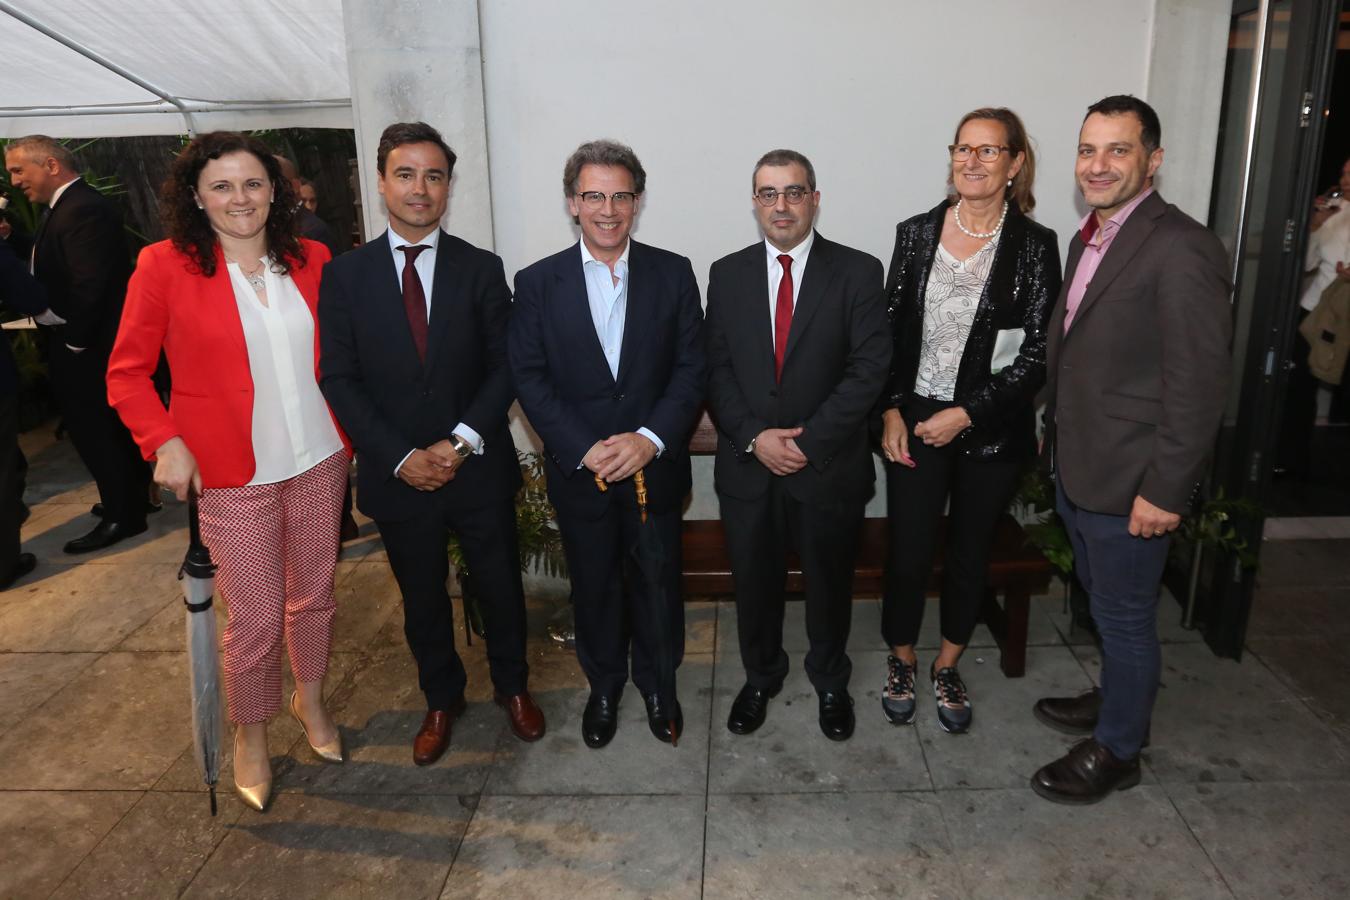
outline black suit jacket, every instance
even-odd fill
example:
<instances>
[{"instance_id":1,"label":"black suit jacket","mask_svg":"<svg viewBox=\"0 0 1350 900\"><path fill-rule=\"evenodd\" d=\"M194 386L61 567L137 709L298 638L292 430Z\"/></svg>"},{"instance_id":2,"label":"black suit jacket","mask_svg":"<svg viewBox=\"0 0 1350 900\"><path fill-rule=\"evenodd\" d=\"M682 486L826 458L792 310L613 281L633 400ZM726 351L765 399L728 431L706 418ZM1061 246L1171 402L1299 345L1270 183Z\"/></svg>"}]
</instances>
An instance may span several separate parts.
<instances>
[{"instance_id":1,"label":"black suit jacket","mask_svg":"<svg viewBox=\"0 0 1350 900\"><path fill-rule=\"evenodd\" d=\"M301 236L320 243L329 249L331 257L335 258L349 248L343 246L339 243L331 226L306 207L302 205L297 208L295 216L297 227Z\"/></svg>"},{"instance_id":2,"label":"black suit jacket","mask_svg":"<svg viewBox=\"0 0 1350 900\"><path fill-rule=\"evenodd\" d=\"M1212 446L1226 405L1232 329L1227 253L1214 234L1154 192L1136 208L1117 233L1088 286L1067 335L1064 331L1068 291L1085 246L1077 234L1071 242L1064 285L1049 326L1046 441L1059 482L1072 503L1094 512L1128 516L1136 494L1168 512L1185 513Z\"/></svg>"},{"instance_id":3,"label":"black suit jacket","mask_svg":"<svg viewBox=\"0 0 1350 900\"><path fill-rule=\"evenodd\" d=\"M66 188L35 235L35 276L46 287L52 311L67 321L54 329L57 337L64 343L107 357L116 337L132 263L118 207L80 178Z\"/></svg>"},{"instance_id":4,"label":"black suit jacket","mask_svg":"<svg viewBox=\"0 0 1350 900\"><path fill-rule=\"evenodd\" d=\"M579 244L540 261L517 273L515 308L510 327L511 366L521 406L544 443L549 496L559 510L586 517L599 517L611 501L612 492L599 492L591 472L577 467L597 440L646 427L660 438L666 449L644 469L650 509L659 512L679 507L691 484L687 443L702 404L707 368L700 335L702 312L698 288L688 258L631 240L625 324L617 380L611 373L591 318Z\"/></svg>"},{"instance_id":5,"label":"black suit jacket","mask_svg":"<svg viewBox=\"0 0 1350 900\"><path fill-rule=\"evenodd\" d=\"M39 315L48 309L44 288L29 274L27 263L19 258L6 242L0 240L0 304L7 309L29 316ZM19 386L19 377L10 343L9 332L0 333L0 394L16 394Z\"/></svg>"},{"instance_id":6,"label":"black suit jacket","mask_svg":"<svg viewBox=\"0 0 1350 900\"><path fill-rule=\"evenodd\" d=\"M956 380L955 401L968 412L973 425L956 438L953 445L966 455L984 459L1032 458L1036 450L1033 401L1045 382L1047 324L1062 283L1056 233L1010 208L962 355ZM887 283L894 352L882 409L899 408L913 391L921 353L927 284L940 241L948 200L931 210L900 223ZM998 331L1019 328L1025 332L1017 358L994 375L990 369Z\"/></svg>"},{"instance_id":7,"label":"black suit jacket","mask_svg":"<svg viewBox=\"0 0 1350 900\"><path fill-rule=\"evenodd\" d=\"M709 408L720 435L715 464L716 490L729 496L754 500L766 491L773 476L746 447L764 428L803 426L804 432L795 440L810 464L785 479L790 494L803 502L834 496L861 500L869 494L875 477L868 441L867 419L884 386L892 353L884 296L882 265L875 257L830 241L817 233L807 260L788 338L781 383L776 383L765 244L761 241L712 264L708 292L707 346L710 371Z\"/></svg>"},{"instance_id":8,"label":"black suit jacket","mask_svg":"<svg viewBox=\"0 0 1350 900\"><path fill-rule=\"evenodd\" d=\"M426 363L418 357L402 301L401 286L386 233L324 266L319 302L320 386L358 455L358 502L360 509L376 521L398 521L426 513L441 503L460 509L478 508L514 495L522 480L506 416L513 397L506 355L506 331L512 301L500 258L441 231L432 284ZM461 420L483 437L485 453L465 459L450 482L434 492L421 492L399 479L393 471L410 451L447 439Z\"/></svg>"}]
</instances>

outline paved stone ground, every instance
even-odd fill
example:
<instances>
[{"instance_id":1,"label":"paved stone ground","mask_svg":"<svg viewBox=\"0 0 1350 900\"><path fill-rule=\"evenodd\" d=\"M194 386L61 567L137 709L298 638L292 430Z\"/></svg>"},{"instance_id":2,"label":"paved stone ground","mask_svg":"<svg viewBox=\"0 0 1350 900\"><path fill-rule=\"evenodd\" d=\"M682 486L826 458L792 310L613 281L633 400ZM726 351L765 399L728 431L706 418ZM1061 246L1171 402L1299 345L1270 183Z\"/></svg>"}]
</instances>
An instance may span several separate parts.
<instances>
[{"instance_id":1,"label":"paved stone ground","mask_svg":"<svg viewBox=\"0 0 1350 900\"><path fill-rule=\"evenodd\" d=\"M0 897L715 897L1350 897L1350 698L1337 651L1350 634L1350 541L1270 542L1247 655L1240 664L1214 657L1165 600L1165 675L1142 785L1086 810L1050 805L1029 792L1027 776L1071 742L1033 721L1029 707L1040 694L1085 689L1096 675L1098 656L1083 636L1070 634L1059 596L1037 598L1026 678L1005 680L983 628L962 665L977 708L973 733L955 738L942 733L926 703L915 727L891 728L878 710L884 659L876 600L856 603L852 645L859 726L852 742L831 744L816 730L814 698L800 667L805 636L798 604L786 631L794 669L763 730L750 738L728 734L724 717L741 681L731 607L707 602L689 607L688 652L679 679L688 732L676 750L650 738L640 699L629 690L616 740L603 751L588 751L578 737L585 682L572 656L549 645L543 627L557 600L535 600L531 613L532 689L549 716L550 734L536 746L517 743L492 703L481 642L466 652L471 702L445 758L432 768L413 767L409 745L422 714L395 586L369 523L338 569L339 610L330 680L331 703L351 756L344 767L324 766L308 749L294 720L279 717L270 729L277 796L265 815L246 810L231 796L227 762L215 819L190 763L180 601L174 575L185 545L183 506L171 502L143 536L76 563L59 547L91 526L92 490L66 444L29 434L31 517L23 541L40 556L40 569L0 597ZM927 617L924 645L936 646L936 611Z\"/></svg>"}]
</instances>

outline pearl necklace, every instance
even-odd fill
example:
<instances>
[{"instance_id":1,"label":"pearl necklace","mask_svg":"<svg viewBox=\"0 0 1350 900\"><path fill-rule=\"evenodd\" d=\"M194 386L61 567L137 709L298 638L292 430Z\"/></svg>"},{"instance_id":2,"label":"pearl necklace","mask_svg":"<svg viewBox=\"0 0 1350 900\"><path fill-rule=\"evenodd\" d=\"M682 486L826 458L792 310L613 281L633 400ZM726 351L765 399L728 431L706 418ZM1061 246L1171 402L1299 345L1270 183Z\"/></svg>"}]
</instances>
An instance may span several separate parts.
<instances>
[{"instance_id":1,"label":"pearl necklace","mask_svg":"<svg viewBox=\"0 0 1350 900\"><path fill-rule=\"evenodd\" d=\"M963 198L956 203L954 210L954 219L958 229L971 238L980 239L986 239L994 237L1000 233L1005 221L1008 210L1008 201L1004 202L1001 215L994 229L986 233L975 232L965 227L961 220L960 211Z\"/></svg>"}]
</instances>

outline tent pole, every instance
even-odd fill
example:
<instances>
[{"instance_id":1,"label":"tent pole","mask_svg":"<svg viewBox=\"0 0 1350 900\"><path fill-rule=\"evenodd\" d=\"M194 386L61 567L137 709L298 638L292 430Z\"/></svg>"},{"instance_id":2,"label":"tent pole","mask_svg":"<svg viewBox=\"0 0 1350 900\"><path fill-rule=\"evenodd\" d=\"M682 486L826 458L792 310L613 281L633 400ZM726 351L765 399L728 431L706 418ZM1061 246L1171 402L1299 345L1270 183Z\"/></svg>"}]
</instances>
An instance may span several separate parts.
<instances>
[{"instance_id":1,"label":"tent pole","mask_svg":"<svg viewBox=\"0 0 1350 900\"><path fill-rule=\"evenodd\" d=\"M0 0L0 10L86 58L153 94L177 108L184 119L187 132L190 136L195 136L196 132L195 122L192 114L179 99L92 50L64 35L30 15L17 9L6 0Z\"/></svg>"}]
</instances>

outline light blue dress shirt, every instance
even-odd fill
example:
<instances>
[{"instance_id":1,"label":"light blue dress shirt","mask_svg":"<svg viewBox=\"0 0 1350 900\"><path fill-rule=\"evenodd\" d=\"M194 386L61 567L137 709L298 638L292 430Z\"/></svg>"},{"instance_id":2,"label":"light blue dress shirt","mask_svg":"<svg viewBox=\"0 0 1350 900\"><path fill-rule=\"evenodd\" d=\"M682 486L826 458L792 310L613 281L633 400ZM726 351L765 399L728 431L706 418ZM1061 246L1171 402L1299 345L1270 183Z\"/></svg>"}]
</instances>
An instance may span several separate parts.
<instances>
[{"instance_id":1,"label":"light blue dress shirt","mask_svg":"<svg viewBox=\"0 0 1350 900\"><path fill-rule=\"evenodd\" d=\"M582 239L580 246L589 307L593 324L612 376L617 382L625 323L628 287L628 257L631 241L627 245L612 271L606 263L595 258ZM664 452L665 446L661 438L644 426L635 432L651 440L656 447L658 457Z\"/></svg>"}]
</instances>

